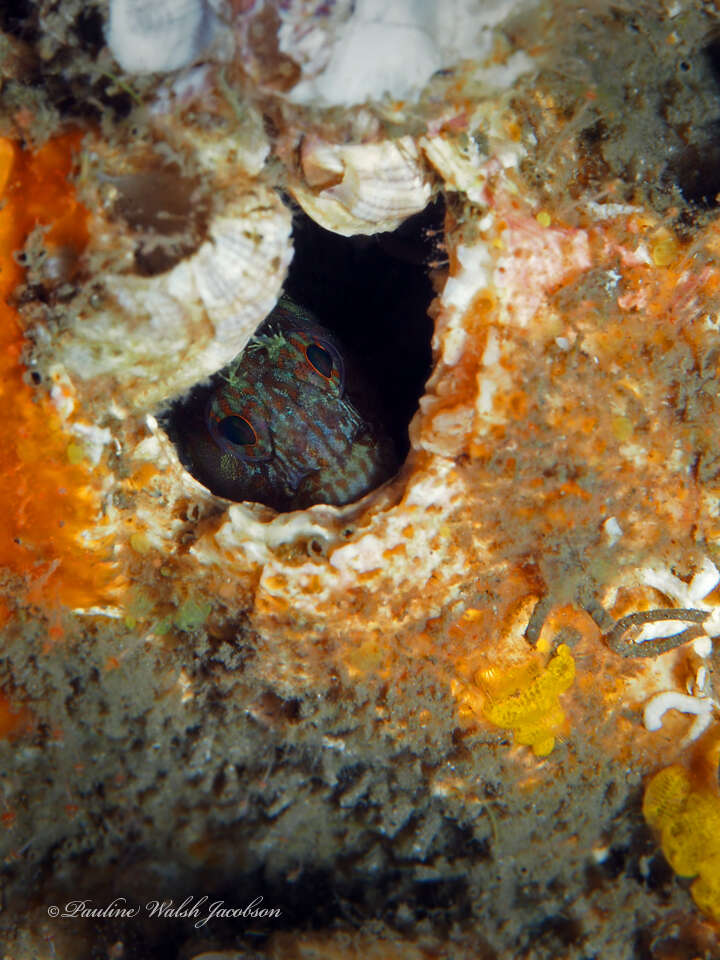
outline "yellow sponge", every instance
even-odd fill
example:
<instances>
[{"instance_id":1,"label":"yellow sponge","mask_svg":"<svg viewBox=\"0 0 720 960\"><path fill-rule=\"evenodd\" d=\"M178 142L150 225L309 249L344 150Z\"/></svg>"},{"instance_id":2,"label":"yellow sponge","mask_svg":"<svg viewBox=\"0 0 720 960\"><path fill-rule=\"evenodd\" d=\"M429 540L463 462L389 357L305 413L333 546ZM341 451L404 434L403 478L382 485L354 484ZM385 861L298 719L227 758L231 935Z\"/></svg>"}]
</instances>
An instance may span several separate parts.
<instances>
[{"instance_id":1,"label":"yellow sponge","mask_svg":"<svg viewBox=\"0 0 720 960\"><path fill-rule=\"evenodd\" d=\"M689 775L683 767L676 765L661 771L652 778L646 789L643 805L643 813L648 824L659 832L662 851L673 869L680 876L697 878L691 887L691 893L697 905L715 920L720 920L720 796L709 790L693 788Z\"/></svg>"},{"instance_id":2,"label":"yellow sponge","mask_svg":"<svg viewBox=\"0 0 720 960\"><path fill-rule=\"evenodd\" d=\"M681 813L691 792L691 786L688 774L684 767L676 764L661 771L652 778L646 788L643 803L643 814L648 824L654 829L661 830L664 823L671 821Z\"/></svg>"},{"instance_id":3,"label":"yellow sponge","mask_svg":"<svg viewBox=\"0 0 720 960\"><path fill-rule=\"evenodd\" d=\"M539 669L536 662L532 661L527 665L504 672L488 671L478 678L489 699L483 712L490 722L513 731L516 742L531 747L537 756L547 756L555 746L555 732L566 719L558 696L567 690L573 682L575 674L575 664L568 645L562 644L544 669Z\"/></svg>"}]
</instances>

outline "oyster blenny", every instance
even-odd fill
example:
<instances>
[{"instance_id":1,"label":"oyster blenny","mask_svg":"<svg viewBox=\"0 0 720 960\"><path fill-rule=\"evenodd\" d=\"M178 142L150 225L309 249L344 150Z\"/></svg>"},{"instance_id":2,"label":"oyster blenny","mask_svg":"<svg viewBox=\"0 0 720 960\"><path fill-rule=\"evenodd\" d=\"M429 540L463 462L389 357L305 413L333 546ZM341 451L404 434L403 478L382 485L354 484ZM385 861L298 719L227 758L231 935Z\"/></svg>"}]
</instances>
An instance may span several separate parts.
<instances>
[{"instance_id":1,"label":"oyster blenny","mask_svg":"<svg viewBox=\"0 0 720 960\"><path fill-rule=\"evenodd\" d=\"M257 501L281 510L301 509L319 503L342 505L358 499L392 475L399 466L392 442L377 423L369 390L333 335L307 311L284 294L257 334L242 353L214 378L210 387L199 390L182 411L173 415L180 453L192 474L216 494L237 501Z\"/></svg>"}]
</instances>

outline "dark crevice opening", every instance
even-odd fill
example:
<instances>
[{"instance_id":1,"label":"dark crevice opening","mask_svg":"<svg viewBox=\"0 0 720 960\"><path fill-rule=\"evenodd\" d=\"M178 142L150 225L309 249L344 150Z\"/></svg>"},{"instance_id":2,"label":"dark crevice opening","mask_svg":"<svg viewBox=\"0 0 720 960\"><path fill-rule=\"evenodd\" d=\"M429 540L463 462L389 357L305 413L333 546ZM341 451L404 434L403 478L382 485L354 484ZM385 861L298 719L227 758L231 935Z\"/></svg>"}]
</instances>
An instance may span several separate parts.
<instances>
[{"instance_id":1,"label":"dark crevice opening","mask_svg":"<svg viewBox=\"0 0 720 960\"><path fill-rule=\"evenodd\" d=\"M691 144L683 150L670 169L672 179L676 182L685 201L692 207L702 210L710 210L717 207L720 193L720 121L708 125L701 143Z\"/></svg>"},{"instance_id":2,"label":"dark crevice opening","mask_svg":"<svg viewBox=\"0 0 720 960\"><path fill-rule=\"evenodd\" d=\"M719 205L720 189L720 102L719 98L717 115L708 117L707 121L700 129L692 131L692 139L669 164L668 171L671 180L676 183L685 201L696 211L714 210ZM717 94L720 95L720 34L711 37L700 52L700 61L704 62L711 78L710 83L715 85ZM689 64L681 64L687 71Z\"/></svg>"},{"instance_id":3,"label":"dark crevice opening","mask_svg":"<svg viewBox=\"0 0 720 960\"><path fill-rule=\"evenodd\" d=\"M404 460L409 450L408 425L416 410L431 368L431 339L434 326L427 312L434 295L429 266L438 256L444 222L444 202L438 199L392 232L345 238L322 228L301 211L295 211L293 231L295 250L285 287L287 293L314 313L321 324L331 330L359 363L368 379L377 391L385 426L392 437L400 459Z\"/></svg>"},{"instance_id":4,"label":"dark crevice opening","mask_svg":"<svg viewBox=\"0 0 720 960\"><path fill-rule=\"evenodd\" d=\"M703 49L703 54L709 66L713 76L720 89L720 35L713 35Z\"/></svg>"},{"instance_id":5,"label":"dark crevice opening","mask_svg":"<svg viewBox=\"0 0 720 960\"><path fill-rule=\"evenodd\" d=\"M293 237L295 251L284 289L291 298L312 314L340 343L346 368L355 367L365 382L374 422L394 444L396 467L404 461L409 450L408 426L418 406L431 366L431 339L434 325L427 312L435 293L431 276L433 264L441 260L445 202L440 198L391 233L344 238L320 227L301 211L294 208ZM347 499L323 499L301 487L294 500L283 490L253 480L251 489L220 476L221 467L211 465L217 456L208 425L211 397L227 380L228 367L206 383L200 384L162 415L161 422L174 443L185 468L214 493L231 499L259 501L282 512L324 502L345 503ZM242 436L231 436L233 443L245 443ZM389 470L374 485L388 479ZM199 447L197 441L199 432L204 437Z\"/></svg>"},{"instance_id":6,"label":"dark crevice opening","mask_svg":"<svg viewBox=\"0 0 720 960\"><path fill-rule=\"evenodd\" d=\"M19 38L29 43L36 41L39 36L39 29L35 19L35 4L30 0L13 0L13 2L6 5L0 3L0 31Z\"/></svg>"}]
</instances>

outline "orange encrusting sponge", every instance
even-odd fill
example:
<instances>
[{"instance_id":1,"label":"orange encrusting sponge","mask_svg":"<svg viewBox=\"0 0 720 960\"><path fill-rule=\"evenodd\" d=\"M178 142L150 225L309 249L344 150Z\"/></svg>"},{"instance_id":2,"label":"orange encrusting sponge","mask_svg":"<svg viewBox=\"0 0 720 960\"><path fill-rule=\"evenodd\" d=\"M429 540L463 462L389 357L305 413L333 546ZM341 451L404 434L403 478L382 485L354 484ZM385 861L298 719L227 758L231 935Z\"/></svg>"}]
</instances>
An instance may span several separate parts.
<instances>
[{"instance_id":1,"label":"orange encrusting sponge","mask_svg":"<svg viewBox=\"0 0 720 960\"><path fill-rule=\"evenodd\" d=\"M682 877L697 877L689 889L698 907L715 920L720 922L720 797L714 791L693 788L688 772L681 765L674 765L661 771L652 778L646 789L643 804L643 813L648 824L658 831L663 852L674 871Z\"/></svg>"},{"instance_id":2,"label":"orange encrusting sponge","mask_svg":"<svg viewBox=\"0 0 720 960\"><path fill-rule=\"evenodd\" d=\"M78 149L82 135L74 133L54 139L35 152L22 151L14 142L0 138L0 408L4 425L0 437L0 516L0 566L21 577L28 588L23 600L51 608L62 604L72 607L92 605L105 601L112 572L105 549L81 541L81 534L97 524L98 504L89 467L67 454L72 439L64 430L60 419L46 392L36 391L25 381L21 357L24 341L18 314L7 301L24 276L15 256L35 226L47 227L43 242L50 251L61 248L78 254L88 241L87 212L79 203L67 178L72 166L73 151Z\"/></svg>"}]
</instances>

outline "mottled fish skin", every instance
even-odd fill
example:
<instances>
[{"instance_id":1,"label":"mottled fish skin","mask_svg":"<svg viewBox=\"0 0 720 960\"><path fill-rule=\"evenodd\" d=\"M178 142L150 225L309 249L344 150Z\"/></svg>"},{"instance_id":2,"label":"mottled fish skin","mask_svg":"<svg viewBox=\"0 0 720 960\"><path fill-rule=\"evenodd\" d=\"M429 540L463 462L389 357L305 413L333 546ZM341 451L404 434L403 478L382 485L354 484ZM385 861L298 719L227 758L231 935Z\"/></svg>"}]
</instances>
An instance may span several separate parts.
<instances>
[{"instance_id":1,"label":"mottled fish skin","mask_svg":"<svg viewBox=\"0 0 720 960\"><path fill-rule=\"evenodd\" d=\"M300 509L318 503L341 505L354 501L394 474L398 465L391 440L374 424L367 401L367 388L359 385L356 371L350 369L336 339L305 310L284 294L256 337L236 359L218 375L205 402L204 416L194 416L182 432L181 449L195 476L217 494L237 501L246 500L261 502L280 510Z\"/></svg>"}]
</instances>

